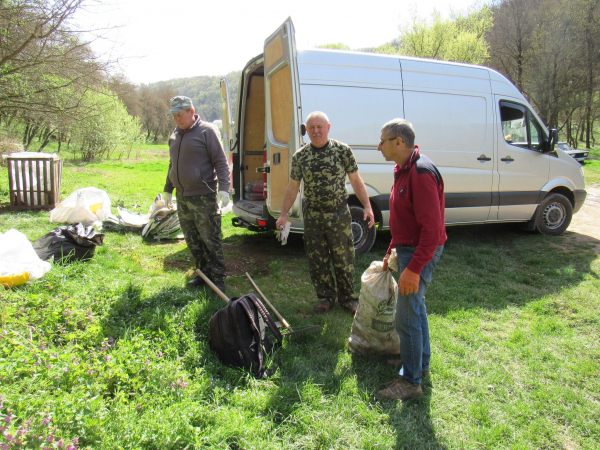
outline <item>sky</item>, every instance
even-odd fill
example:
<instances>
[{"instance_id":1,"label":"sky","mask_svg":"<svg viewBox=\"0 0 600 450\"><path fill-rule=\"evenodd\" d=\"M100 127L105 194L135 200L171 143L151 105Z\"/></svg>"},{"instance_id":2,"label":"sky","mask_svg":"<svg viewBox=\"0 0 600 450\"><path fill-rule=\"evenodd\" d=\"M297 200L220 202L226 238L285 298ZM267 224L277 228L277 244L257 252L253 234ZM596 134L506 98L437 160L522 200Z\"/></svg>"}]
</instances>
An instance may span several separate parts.
<instances>
[{"instance_id":1,"label":"sky","mask_svg":"<svg viewBox=\"0 0 600 450\"><path fill-rule=\"evenodd\" d=\"M223 1L187 0L98 0L77 12L73 22L79 30L94 30L92 49L103 58L117 61L113 70L125 74L128 80L136 84L205 75L224 75L232 71L241 70L249 59L263 52L264 40L290 16L294 24L297 48L302 49L333 43L344 43L353 50L381 45L399 36L399 27L411 23L414 17L430 17L435 9L444 17L449 17L451 13L460 13L481 5L483 0L411 0L300 0L227 0Z\"/></svg>"}]
</instances>

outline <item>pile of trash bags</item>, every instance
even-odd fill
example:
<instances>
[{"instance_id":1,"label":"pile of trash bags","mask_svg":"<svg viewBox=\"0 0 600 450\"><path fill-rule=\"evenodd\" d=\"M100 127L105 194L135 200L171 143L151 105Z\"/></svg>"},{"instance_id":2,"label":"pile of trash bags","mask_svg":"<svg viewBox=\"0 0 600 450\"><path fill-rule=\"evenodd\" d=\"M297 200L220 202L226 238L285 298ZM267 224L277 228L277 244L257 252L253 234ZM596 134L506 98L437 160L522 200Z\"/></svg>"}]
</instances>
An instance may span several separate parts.
<instances>
[{"instance_id":1,"label":"pile of trash bags","mask_svg":"<svg viewBox=\"0 0 600 450\"><path fill-rule=\"evenodd\" d=\"M160 241L162 239L182 239L183 237L177 212L176 199L173 198L172 204L167 206L162 198L162 194L159 193L149 211L149 220L142 230L142 236L148 239L153 238Z\"/></svg>"},{"instance_id":2,"label":"pile of trash bags","mask_svg":"<svg viewBox=\"0 0 600 450\"><path fill-rule=\"evenodd\" d=\"M76 260L89 260L94 256L96 247L103 245L104 234L97 232L93 226L85 226L81 223L69 225L57 227L39 239L33 244L33 248L41 260L46 261L53 260L57 262L66 263Z\"/></svg>"},{"instance_id":3,"label":"pile of trash bags","mask_svg":"<svg viewBox=\"0 0 600 450\"><path fill-rule=\"evenodd\" d=\"M104 229L136 231L141 233L144 238L160 240L163 239L181 239L183 238L177 213L176 199L174 198L172 204L167 206L160 192L150 207L147 214L143 214L136 212L132 212L124 208L117 207L118 216L110 215L103 222Z\"/></svg>"}]
</instances>

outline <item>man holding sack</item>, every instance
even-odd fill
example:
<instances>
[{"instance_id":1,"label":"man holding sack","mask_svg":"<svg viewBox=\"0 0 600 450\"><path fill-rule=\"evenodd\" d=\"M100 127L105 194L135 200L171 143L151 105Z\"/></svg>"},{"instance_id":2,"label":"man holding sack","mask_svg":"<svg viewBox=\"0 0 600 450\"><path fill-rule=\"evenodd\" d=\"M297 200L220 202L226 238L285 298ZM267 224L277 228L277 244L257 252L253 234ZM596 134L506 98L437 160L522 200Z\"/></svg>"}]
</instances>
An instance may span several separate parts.
<instances>
[{"instance_id":1,"label":"man holding sack","mask_svg":"<svg viewBox=\"0 0 600 450\"><path fill-rule=\"evenodd\" d=\"M389 222L392 240L383 262L383 269L387 270L388 260L392 249L396 247L399 267L399 291L396 303L396 330L400 338L401 367L398 379L394 380L379 392L382 397L403 400L414 398L422 394L422 378L428 374L431 353L425 295L432 278L433 271L441 256L446 238L444 212L444 183L441 175L431 160L419 152L419 147L414 144L415 133L411 123L403 119L395 119L383 125L378 149L387 161L395 161L394 182L390 197L390 215Z\"/></svg>"}]
</instances>

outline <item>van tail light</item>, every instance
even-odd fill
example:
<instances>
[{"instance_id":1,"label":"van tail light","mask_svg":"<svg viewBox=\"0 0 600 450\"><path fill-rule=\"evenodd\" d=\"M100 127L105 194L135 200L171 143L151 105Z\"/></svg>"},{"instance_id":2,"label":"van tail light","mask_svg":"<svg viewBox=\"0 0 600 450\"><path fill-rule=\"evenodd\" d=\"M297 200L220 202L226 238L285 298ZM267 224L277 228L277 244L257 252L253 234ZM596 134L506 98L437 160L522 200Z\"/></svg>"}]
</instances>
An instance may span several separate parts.
<instances>
[{"instance_id":1,"label":"van tail light","mask_svg":"<svg viewBox=\"0 0 600 450\"><path fill-rule=\"evenodd\" d=\"M266 199L267 197L267 173L265 172L263 172L263 198ZM267 154L266 149L263 153L263 167L265 167L267 162Z\"/></svg>"},{"instance_id":2,"label":"van tail light","mask_svg":"<svg viewBox=\"0 0 600 450\"><path fill-rule=\"evenodd\" d=\"M258 219L257 222L260 227L266 227L267 223L266 220Z\"/></svg>"}]
</instances>

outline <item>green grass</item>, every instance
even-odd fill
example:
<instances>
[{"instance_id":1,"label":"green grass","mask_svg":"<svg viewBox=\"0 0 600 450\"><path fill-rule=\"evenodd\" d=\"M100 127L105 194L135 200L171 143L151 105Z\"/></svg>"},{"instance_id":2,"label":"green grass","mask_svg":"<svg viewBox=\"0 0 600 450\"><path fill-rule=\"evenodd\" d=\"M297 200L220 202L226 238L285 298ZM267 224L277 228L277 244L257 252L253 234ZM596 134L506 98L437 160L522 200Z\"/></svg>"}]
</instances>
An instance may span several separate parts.
<instances>
[{"instance_id":1,"label":"green grass","mask_svg":"<svg viewBox=\"0 0 600 450\"><path fill-rule=\"evenodd\" d=\"M431 376L420 399L403 403L383 400L376 395L382 383L396 377L384 358L355 355L346 350L353 320L339 306L323 317L312 313L316 302L300 237L292 234L287 246L281 246L270 232L259 234L233 228L229 216L223 218L228 294L233 297L253 291L246 270L292 326L323 324L322 333L306 333L287 340L279 353L282 368L269 380L256 380L244 372L222 366L208 348L208 323L211 313L225 304L211 292L184 288L193 264L184 242L146 242L136 233L106 232L104 243L90 262L53 267L42 279L15 289L0 291L0 416L12 415L4 433L15 435L19 427L31 429L27 436L56 437L84 448L105 449L438 449L595 449L600 441L600 340L600 261L590 245L564 237L551 238L518 230L518 226L498 225L447 228L449 239L427 296L432 342ZM165 149L140 150L138 159L84 165L70 159L64 165L63 198L79 187L96 186L106 190L114 204L145 212L163 186L168 163ZM33 241L52 229L47 212L9 212L6 167L0 168L0 233L15 227ZM382 259L390 239L390 232L380 232L372 253L357 257L355 282L360 289L360 275L372 261ZM595 155L585 166L586 178L597 176ZM31 437L27 448L41 448L39 439Z\"/></svg>"},{"instance_id":2,"label":"green grass","mask_svg":"<svg viewBox=\"0 0 600 450\"><path fill-rule=\"evenodd\" d=\"M586 185L600 185L600 148L595 147L590 150L589 159L585 161L583 165L584 169Z\"/></svg>"}]
</instances>

